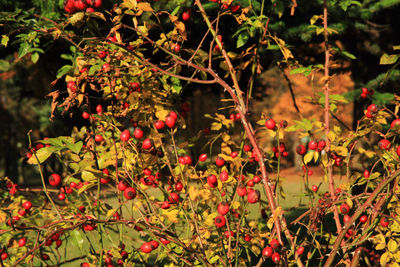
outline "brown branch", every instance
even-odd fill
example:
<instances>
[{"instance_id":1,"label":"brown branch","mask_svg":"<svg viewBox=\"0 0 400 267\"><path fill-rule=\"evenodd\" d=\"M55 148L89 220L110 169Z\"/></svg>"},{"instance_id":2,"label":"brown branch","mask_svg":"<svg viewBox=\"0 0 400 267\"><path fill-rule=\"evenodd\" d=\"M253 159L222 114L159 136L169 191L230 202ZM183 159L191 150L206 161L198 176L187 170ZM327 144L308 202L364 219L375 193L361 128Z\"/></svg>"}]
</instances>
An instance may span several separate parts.
<instances>
[{"instance_id":1,"label":"brown branch","mask_svg":"<svg viewBox=\"0 0 400 267\"><path fill-rule=\"evenodd\" d=\"M328 44L328 21L327 0L324 0L323 9L324 40L325 61L324 70L324 75L325 83L324 81L325 104L325 112L324 116L325 124L326 148L326 151L329 156L330 146L330 139L328 138L330 130L330 112L329 95L330 79L329 74L330 54ZM327 165L328 172L329 188L332 200L333 202L335 199L335 188L333 176L332 163L329 159ZM336 206L333 206L334 218L338 235L341 231L342 227L340 221L338 210Z\"/></svg>"},{"instance_id":2,"label":"brown branch","mask_svg":"<svg viewBox=\"0 0 400 267\"><path fill-rule=\"evenodd\" d=\"M370 196L364 203L361 207L357 209L346 224L343 229L339 234L335 242L327 260L324 265L324 267L327 267L332 265L338 251L347 231L351 228L353 224L362 214L368 207L372 205L372 204L379 195L380 192L385 189L387 185L388 185L395 179L400 175L400 170L398 170L383 180L376 188ZM380 205L379 203L374 206Z\"/></svg>"}]
</instances>

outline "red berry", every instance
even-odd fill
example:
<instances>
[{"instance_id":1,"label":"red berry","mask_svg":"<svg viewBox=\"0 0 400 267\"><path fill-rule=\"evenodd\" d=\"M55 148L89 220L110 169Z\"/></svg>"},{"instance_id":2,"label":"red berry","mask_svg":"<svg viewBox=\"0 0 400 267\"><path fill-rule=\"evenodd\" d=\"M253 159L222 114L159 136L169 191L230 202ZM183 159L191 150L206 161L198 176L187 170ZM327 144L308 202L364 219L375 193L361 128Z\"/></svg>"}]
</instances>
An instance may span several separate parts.
<instances>
[{"instance_id":1,"label":"red berry","mask_svg":"<svg viewBox=\"0 0 400 267\"><path fill-rule=\"evenodd\" d=\"M66 197L64 193L60 193L58 196L58 199L62 201L65 200Z\"/></svg>"},{"instance_id":2,"label":"red berry","mask_svg":"<svg viewBox=\"0 0 400 267\"><path fill-rule=\"evenodd\" d=\"M253 181L256 183L259 183L261 180L260 176L256 175L253 177Z\"/></svg>"},{"instance_id":3,"label":"red berry","mask_svg":"<svg viewBox=\"0 0 400 267\"><path fill-rule=\"evenodd\" d=\"M1 253L1 258L4 262L8 257L8 254L6 252L2 252L4 253Z\"/></svg>"},{"instance_id":4,"label":"red berry","mask_svg":"<svg viewBox=\"0 0 400 267\"><path fill-rule=\"evenodd\" d=\"M26 214L26 210L24 209L22 209L18 211L18 214L21 216L25 216Z\"/></svg>"},{"instance_id":5,"label":"red berry","mask_svg":"<svg viewBox=\"0 0 400 267\"><path fill-rule=\"evenodd\" d=\"M255 184L253 180L249 180L246 185L249 187L253 187Z\"/></svg>"},{"instance_id":6,"label":"red berry","mask_svg":"<svg viewBox=\"0 0 400 267\"><path fill-rule=\"evenodd\" d=\"M318 143L318 148L319 150L323 150L324 149L326 145L326 141L324 140L320 140Z\"/></svg>"},{"instance_id":7,"label":"red berry","mask_svg":"<svg viewBox=\"0 0 400 267\"><path fill-rule=\"evenodd\" d=\"M359 220L360 220L361 223L366 223L368 219L369 218L365 215L362 215Z\"/></svg>"},{"instance_id":8,"label":"red berry","mask_svg":"<svg viewBox=\"0 0 400 267\"><path fill-rule=\"evenodd\" d=\"M230 7L232 13L235 13L240 10L240 5L235 5Z\"/></svg>"},{"instance_id":9,"label":"red berry","mask_svg":"<svg viewBox=\"0 0 400 267\"><path fill-rule=\"evenodd\" d=\"M251 146L248 145L244 145L243 148L244 151L247 152L251 151Z\"/></svg>"},{"instance_id":10,"label":"red berry","mask_svg":"<svg viewBox=\"0 0 400 267\"><path fill-rule=\"evenodd\" d=\"M229 177L227 172L226 171L222 171L220 174L220 179L222 182L227 181Z\"/></svg>"},{"instance_id":11,"label":"red berry","mask_svg":"<svg viewBox=\"0 0 400 267\"><path fill-rule=\"evenodd\" d=\"M85 11L88 13L96 11L93 9L93 8L89 7L88 9L87 7Z\"/></svg>"},{"instance_id":12,"label":"red berry","mask_svg":"<svg viewBox=\"0 0 400 267\"><path fill-rule=\"evenodd\" d=\"M150 245L151 245L153 250L158 248L159 247L159 243L157 241L153 240L151 242L150 240Z\"/></svg>"},{"instance_id":13,"label":"red berry","mask_svg":"<svg viewBox=\"0 0 400 267\"><path fill-rule=\"evenodd\" d=\"M297 252L296 250L297 255L302 255L304 251L304 247L300 246L297 250Z\"/></svg>"},{"instance_id":14,"label":"red berry","mask_svg":"<svg viewBox=\"0 0 400 267\"><path fill-rule=\"evenodd\" d=\"M363 175L367 180L370 176L370 172L367 170L366 169L363 173Z\"/></svg>"},{"instance_id":15,"label":"red berry","mask_svg":"<svg viewBox=\"0 0 400 267\"><path fill-rule=\"evenodd\" d=\"M312 191L317 192L318 190L318 186L314 185L312 185Z\"/></svg>"},{"instance_id":16,"label":"red berry","mask_svg":"<svg viewBox=\"0 0 400 267\"><path fill-rule=\"evenodd\" d=\"M179 192L181 192L183 190L183 186L182 182L178 181L175 185L175 190Z\"/></svg>"},{"instance_id":17,"label":"red berry","mask_svg":"<svg viewBox=\"0 0 400 267\"><path fill-rule=\"evenodd\" d=\"M102 4L102 0L95 0L93 5L95 5L93 6L97 8L100 7Z\"/></svg>"},{"instance_id":18,"label":"red berry","mask_svg":"<svg viewBox=\"0 0 400 267\"><path fill-rule=\"evenodd\" d=\"M400 158L400 147L399 145L396 149L396 153Z\"/></svg>"},{"instance_id":19,"label":"red berry","mask_svg":"<svg viewBox=\"0 0 400 267\"><path fill-rule=\"evenodd\" d=\"M182 19L185 21L189 20L192 12L191 13L191 9L186 9L182 14Z\"/></svg>"},{"instance_id":20,"label":"red berry","mask_svg":"<svg viewBox=\"0 0 400 267\"><path fill-rule=\"evenodd\" d=\"M350 210L350 208L348 204L344 203L340 206L340 210L342 214L347 214Z\"/></svg>"},{"instance_id":21,"label":"red berry","mask_svg":"<svg viewBox=\"0 0 400 267\"><path fill-rule=\"evenodd\" d=\"M278 248L280 245L278 240L276 239L272 239L270 243L270 246L274 249Z\"/></svg>"},{"instance_id":22,"label":"red berry","mask_svg":"<svg viewBox=\"0 0 400 267\"><path fill-rule=\"evenodd\" d=\"M121 180L118 184L118 190L123 191L124 191L128 188L128 184L123 180Z\"/></svg>"},{"instance_id":23,"label":"red berry","mask_svg":"<svg viewBox=\"0 0 400 267\"><path fill-rule=\"evenodd\" d=\"M150 253L152 251L152 247L150 243L151 242L147 242L143 244L142 245L140 249L142 252L146 253Z\"/></svg>"},{"instance_id":24,"label":"red berry","mask_svg":"<svg viewBox=\"0 0 400 267\"><path fill-rule=\"evenodd\" d=\"M170 241L164 238L160 238L160 242L164 244L165 245L166 245L170 243Z\"/></svg>"},{"instance_id":25,"label":"red berry","mask_svg":"<svg viewBox=\"0 0 400 267\"><path fill-rule=\"evenodd\" d=\"M244 238L244 239L246 242L250 242L252 238L252 237L248 235L247 234Z\"/></svg>"},{"instance_id":26,"label":"red berry","mask_svg":"<svg viewBox=\"0 0 400 267\"><path fill-rule=\"evenodd\" d=\"M350 221L350 216L347 214L345 214L343 218L343 222L346 223L349 221Z\"/></svg>"},{"instance_id":27,"label":"red berry","mask_svg":"<svg viewBox=\"0 0 400 267\"><path fill-rule=\"evenodd\" d=\"M229 237L234 237L234 232L232 231L225 231L224 234L227 239L229 239Z\"/></svg>"},{"instance_id":28,"label":"red berry","mask_svg":"<svg viewBox=\"0 0 400 267\"><path fill-rule=\"evenodd\" d=\"M368 106L367 111L368 111L373 114L374 113L378 112L377 111L377 108L375 104L372 104Z\"/></svg>"},{"instance_id":29,"label":"red berry","mask_svg":"<svg viewBox=\"0 0 400 267\"><path fill-rule=\"evenodd\" d=\"M275 129L276 125L276 122L272 119L268 119L265 123L266 128L271 130Z\"/></svg>"},{"instance_id":30,"label":"red berry","mask_svg":"<svg viewBox=\"0 0 400 267\"><path fill-rule=\"evenodd\" d=\"M207 183L210 187L214 188L218 185L217 178L215 175L211 175L207 177Z\"/></svg>"},{"instance_id":31,"label":"red berry","mask_svg":"<svg viewBox=\"0 0 400 267\"><path fill-rule=\"evenodd\" d=\"M225 226L226 222L226 219L222 216L220 215L216 217L214 221L216 226L220 228L224 226Z\"/></svg>"},{"instance_id":32,"label":"red berry","mask_svg":"<svg viewBox=\"0 0 400 267\"><path fill-rule=\"evenodd\" d=\"M142 128L136 127L134 131L134 135L135 139L140 140L143 136L144 134L142 130L140 129Z\"/></svg>"},{"instance_id":33,"label":"red berry","mask_svg":"<svg viewBox=\"0 0 400 267\"><path fill-rule=\"evenodd\" d=\"M61 176L57 174L52 174L52 176L51 174L49 178L48 181L49 179L49 183L51 186L58 187L61 183Z\"/></svg>"},{"instance_id":34,"label":"red berry","mask_svg":"<svg viewBox=\"0 0 400 267\"><path fill-rule=\"evenodd\" d=\"M244 185L239 185L237 188L237 194L242 197L243 197L247 194L247 190L246 187L242 186Z\"/></svg>"},{"instance_id":35,"label":"red berry","mask_svg":"<svg viewBox=\"0 0 400 267\"><path fill-rule=\"evenodd\" d=\"M389 224L389 219L386 217L382 217L380 221L381 226L383 227L387 227Z\"/></svg>"},{"instance_id":36,"label":"red berry","mask_svg":"<svg viewBox=\"0 0 400 267\"><path fill-rule=\"evenodd\" d=\"M386 139L383 139L379 141L378 145L381 149L388 150L390 149L391 145L390 141Z\"/></svg>"},{"instance_id":37,"label":"red berry","mask_svg":"<svg viewBox=\"0 0 400 267\"><path fill-rule=\"evenodd\" d=\"M161 206L162 209L169 209L171 205L170 204L168 201L164 201Z\"/></svg>"},{"instance_id":38,"label":"red berry","mask_svg":"<svg viewBox=\"0 0 400 267\"><path fill-rule=\"evenodd\" d=\"M218 204L217 209L218 213L221 215L226 215L229 211L229 206L226 202L222 202Z\"/></svg>"},{"instance_id":39,"label":"red berry","mask_svg":"<svg viewBox=\"0 0 400 267\"><path fill-rule=\"evenodd\" d=\"M126 130L122 131L120 137L121 141L125 142L129 140L131 137L130 133L128 129L124 129Z\"/></svg>"},{"instance_id":40,"label":"red berry","mask_svg":"<svg viewBox=\"0 0 400 267\"><path fill-rule=\"evenodd\" d=\"M85 119L89 119L90 118L90 114L87 112L83 112L82 114L82 118Z\"/></svg>"},{"instance_id":41,"label":"red berry","mask_svg":"<svg viewBox=\"0 0 400 267\"><path fill-rule=\"evenodd\" d=\"M180 199L178 194L173 192L174 193L171 193L169 197L169 201L172 203L178 203Z\"/></svg>"},{"instance_id":42,"label":"red berry","mask_svg":"<svg viewBox=\"0 0 400 267\"><path fill-rule=\"evenodd\" d=\"M206 161L207 159L207 154L201 154L199 157L199 161L202 162Z\"/></svg>"},{"instance_id":43,"label":"red berry","mask_svg":"<svg viewBox=\"0 0 400 267\"><path fill-rule=\"evenodd\" d=\"M98 142L102 142L104 140L103 136L102 136L98 134L96 135L95 136L95 141Z\"/></svg>"},{"instance_id":44,"label":"red berry","mask_svg":"<svg viewBox=\"0 0 400 267\"><path fill-rule=\"evenodd\" d=\"M250 191L250 188L248 194L247 199L249 203L256 203L258 202L260 198L260 194L259 190L256 189L256 190L251 189Z\"/></svg>"},{"instance_id":45,"label":"red berry","mask_svg":"<svg viewBox=\"0 0 400 267\"><path fill-rule=\"evenodd\" d=\"M29 201L24 201L22 205L25 210L29 210L32 206L32 203Z\"/></svg>"},{"instance_id":46,"label":"red berry","mask_svg":"<svg viewBox=\"0 0 400 267\"><path fill-rule=\"evenodd\" d=\"M269 258L270 257L273 255L273 249L269 246L268 246L264 248L262 252L262 255Z\"/></svg>"},{"instance_id":47,"label":"red berry","mask_svg":"<svg viewBox=\"0 0 400 267\"><path fill-rule=\"evenodd\" d=\"M137 193L136 194L136 190L135 189L131 187L127 187L124 191L124 196L126 199L131 200L135 198Z\"/></svg>"},{"instance_id":48,"label":"red berry","mask_svg":"<svg viewBox=\"0 0 400 267\"><path fill-rule=\"evenodd\" d=\"M141 91L140 86L141 85L137 82L131 82L130 84L130 88L135 91L139 92Z\"/></svg>"},{"instance_id":49,"label":"red berry","mask_svg":"<svg viewBox=\"0 0 400 267\"><path fill-rule=\"evenodd\" d=\"M98 54L99 58L103 59L104 58L108 55L108 52L106 51L99 51Z\"/></svg>"},{"instance_id":50,"label":"red berry","mask_svg":"<svg viewBox=\"0 0 400 267\"><path fill-rule=\"evenodd\" d=\"M101 115L103 111L103 109L101 105L100 104L96 106L96 113L99 115Z\"/></svg>"},{"instance_id":51,"label":"red berry","mask_svg":"<svg viewBox=\"0 0 400 267\"><path fill-rule=\"evenodd\" d=\"M276 263L277 264L279 263L281 258L279 253L275 252L271 257L272 261Z\"/></svg>"},{"instance_id":52,"label":"red berry","mask_svg":"<svg viewBox=\"0 0 400 267\"><path fill-rule=\"evenodd\" d=\"M147 150L151 149L153 145L151 139L148 138L144 140L142 144L142 148Z\"/></svg>"},{"instance_id":53,"label":"red berry","mask_svg":"<svg viewBox=\"0 0 400 267\"><path fill-rule=\"evenodd\" d=\"M230 156L233 158L236 158L238 156L238 152L234 151L235 152L232 152Z\"/></svg>"},{"instance_id":54,"label":"red berry","mask_svg":"<svg viewBox=\"0 0 400 267\"><path fill-rule=\"evenodd\" d=\"M216 165L220 167L224 165L225 164L225 160L221 157L217 157L216 161Z\"/></svg>"},{"instance_id":55,"label":"red berry","mask_svg":"<svg viewBox=\"0 0 400 267\"><path fill-rule=\"evenodd\" d=\"M314 140L313 140L309 142L308 147L310 150L315 150L318 146L318 142L317 142Z\"/></svg>"},{"instance_id":56,"label":"red berry","mask_svg":"<svg viewBox=\"0 0 400 267\"><path fill-rule=\"evenodd\" d=\"M108 63L104 63L102 67L102 70L105 72L109 72L111 69L110 65Z\"/></svg>"},{"instance_id":57,"label":"red berry","mask_svg":"<svg viewBox=\"0 0 400 267\"><path fill-rule=\"evenodd\" d=\"M173 49L177 54L180 50L180 44L175 44L175 47L174 45Z\"/></svg>"},{"instance_id":58,"label":"red berry","mask_svg":"<svg viewBox=\"0 0 400 267\"><path fill-rule=\"evenodd\" d=\"M176 122L176 118L170 115L166 117L165 121L166 125L170 128L174 128Z\"/></svg>"},{"instance_id":59,"label":"red berry","mask_svg":"<svg viewBox=\"0 0 400 267\"><path fill-rule=\"evenodd\" d=\"M19 248L20 247L21 247L25 246L26 242L27 241L25 237L24 237L22 238L18 241Z\"/></svg>"},{"instance_id":60,"label":"red berry","mask_svg":"<svg viewBox=\"0 0 400 267\"><path fill-rule=\"evenodd\" d=\"M296 148L296 153L300 155L304 155L306 152L307 151L305 146L303 145L298 145Z\"/></svg>"},{"instance_id":61,"label":"red berry","mask_svg":"<svg viewBox=\"0 0 400 267\"><path fill-rule=\"evenodd\" d=\"M367 98L367 94L363 93L361 93L361 97L362 99L366 99Z\"/></svg>"},{"instance_id":62,"label":"red berry","mask_svg":"<svg viewBox=\"0 0 400 267\"><path fill-rule=\"evenodd\" d=\"M76 9L82 11L80 10L84 10L87 6L86 2L83 0L75 0L74 6Z\"/></svg>"},{"instance_id":63,"label":"red berry","mask_svg":"<svg viewBox=\"0 0 400 267\"><path fill-rule=\"evenodd\" d=\"M192 163L192 158L188 155L184 157L185 164L187 165L191 165Z\"/></svg>"},{"instance_id":64,"label":"red berry","mask_svg":"<svg viewBox=\"0 0 400 267\"><path fill-rule=\"evenodd\" d=\"M175 121L177 119L177 115L176 112L172 111L169 113L169 116L173 117L174 119L175 117Z\"/></svg>"},{"instance_id":65,"label":"red berry","mask_svg":"<svg viewBox=\"0 0 400 267\"><path fill-rule=\"evenodd\" d=\"M393 120L391 124L391 128L393 128L397 125L400 125L400 119L397 119Z\"/></svg>"},{"instance_id":66,"label":"red berry","mask_svg":"<svg viewBox=\"0 0 400 267\"><path fill-rule=\"evenodd\" d=\"M165 127L165 123L163 121L159 120L160 121L157 121L154 125L157 130L161 130Z\"/></svg>"}]
</instances>

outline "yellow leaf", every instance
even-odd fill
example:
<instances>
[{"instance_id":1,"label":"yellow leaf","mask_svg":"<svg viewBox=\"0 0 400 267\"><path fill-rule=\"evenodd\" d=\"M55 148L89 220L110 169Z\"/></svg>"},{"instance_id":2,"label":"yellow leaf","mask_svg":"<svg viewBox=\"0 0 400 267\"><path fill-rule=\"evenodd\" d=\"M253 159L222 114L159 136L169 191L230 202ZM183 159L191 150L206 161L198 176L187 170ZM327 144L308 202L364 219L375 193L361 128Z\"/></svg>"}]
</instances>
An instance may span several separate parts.
<instances>
[{"instance_id":1,"label":"yellow leaf","mask_svg":"<svg viewBox=\"0 0 400 267\"><path fill-rule=\"evenodd\" d=\"M381 255L380 262L381 266L385 266L388 261L389 263L390 259L389 254L390 253L386 252L385 253Z\"/></svg>"},{"instance_id":2,"label":"yellow leaf","mask_svg":"<svg viewBox=\"0 0 400 267\"><path fill-rule=\"evenodd\" d=\"M214 225L214 221L215 219L218 215L218 213L216 212L212 212L214 213L209 214L205 220L204 222L205 224L206 225L210 227Z\"/></svg>"},{"instance_id":3,"label":"yellow leaf","mask_svg":"<svg viewBox=\"0 0 400 267\"><path fill-rule=\"evenodd\" d=\"M212 122L211 126L211 130L214 131L219 131L222 127L222 123L214 122Z\"/></svg>"},{"instance_id":4,"label":"yellow leaf","mask_svg":"<svg viewBox=\"0 0 400 267\"><path fill-rule=\"evenodd\" d=\"M388 243L388 250L391 252L395 252L397 250L398 246L395 240L391 239L390 239Z\"/></svg>"},{"instance_id":5,"label":"yellow leaf","mask_svg":"<svg viewBox=\"0 0 400 267\"><path fill-rule=\"evenodd\" d=\"M303 161L304 159L304 164L308 164L313 159L314 155L314 151L310 151L305 155Z\"/></svg>"},{"instance_id":6,"label":"yellow leaf","mask_svg":"<svg viewBox=\"0 0 400 267\"><path fill-rule=\"evenodd\" d=\"M166 216L170 221L174 223L178 223L179 221L177 217L177 216L179 212L179 210L175 209L170 209L168 210L162 210L162 214Z\"/></svg>"},{"instance_id":7,"label":"yellow leaf","mask_svg":"<svg viewBox=\"0 0 400 267\"><path fill-rule=\"evenodd\" d=\"M238 209L240 206L240 202L236 201L234 201L231 206L232 206L233 209Z\"/></svg>"},{"instance_id":8,"label":"yellow leaf","mask_svg":"<svg viewBox=\"0 0 400 267\"><path fill-rule=\"evenodd\" d=\"M330 131L328 135L329 140L332 142L335 140L336 136L335 132L331 131Z\"/></svg>"},{"instance_id":9,"label":"yellow leaf","mask_svg":"<svg viewBox=\"0 0 400 267\"><path fill-rule=\"evenodd\" d=\"M376 245L375 248L377 250L382 250L386 248L386 244L384 243L380 243Z\"/></svg>"},{"instance_id":10,"label":"yellow leaf","mask_svg":"<svg viewBox=\"0 0 400 267\"><path fill-rule=\"evenodd\" d=\"M137 8L138 10L143 11L152 12L153 10L150 4L146 2L141 2L137 4Z\"/></svg>"}]
</instances>

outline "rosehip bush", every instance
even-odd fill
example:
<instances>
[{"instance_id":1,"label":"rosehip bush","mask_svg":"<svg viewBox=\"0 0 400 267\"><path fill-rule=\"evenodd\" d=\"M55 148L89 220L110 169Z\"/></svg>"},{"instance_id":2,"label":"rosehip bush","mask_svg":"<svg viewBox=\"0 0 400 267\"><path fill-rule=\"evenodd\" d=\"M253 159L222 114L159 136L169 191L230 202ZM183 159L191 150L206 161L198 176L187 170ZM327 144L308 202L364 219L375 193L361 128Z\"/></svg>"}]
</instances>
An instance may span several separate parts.
<instances>
[{"instance_id":1,"label":"rosehip bush","mask_svg":"<svg viewBox=\"0 0 400 267\"><path fill-rule=\"evenodd\" d=\"M266 26L270 20L263 15L252 17L248 13L249 7L242 7L232 1L195 1L195 7L170 11L155 8L159 3L128 0L104 10L102 1L68 1L64 3L66 20L53 22L47 31L39 31L43 38L60 38L71 44L70 54L63 56L72 63L64 66L57 72L57 79L65 81L66 87L51 92L51 119L60 111L64 114L76 114L85 120L83 127L75 127L69 135L32 141L28 132L29 145L27 162L38 169L43 186L37 190L21 189L6 176L1 182L0 245L1 264L14 266L31 264L60 265L71 262L84 266L181 265L195 266L262 265L301 266L322 263L326 266L345 264L350 265L396 264L399 260L398 183L399 175L398 114L400 100L396 95L390 103L391 107L373 103L368 105L355 130L340 128L330 117L338 105L349 103L343 95L330 95L329 57L328 38L333 31L323 28L325 53L324 95L312 95L309 100L324 111L324 120L309 119L277 121L269 115L257 113L251 119L247 95L241 85L237 59L244 60L251 53L257 54L256 45L243 48L250 36L262 44L273 43L282 54L280 61L296 72L305 74L293 59L293 55L283 40L270 33ZM226 92L225 102L233 102L227 113L204 114L211 126L188 139L185 118L191 107L177 104L183 88L192 84L214 84ZM291 219L278 203L285 193L280 172L291 153L297 153L304 171L300 171L304 184L304 194L309 201L301 215ZM228 15L238 22L236 52L230 51L224 36L218 34L218 19ZM194 16L208 26L203 39L196 47L186 47L189 36L186 26ZM309 185L310 165L325 170L319 184ZM362 99L380 94L374 90L362 89ZM293 132L304 141L291 149ZM259 140L264 135L272 145L264 148ZM326 14L313 19L327 21ZM62 167L56 170L52 162L59 162ZM336 181L338 175L345 175L346 179ZM213 62L219 62L220 68L216 71ZM71 246L75 255L66 252ZM319 67L311 66L312 71L319 71ZM197 143L206 144L197 150Z\"/></svg>"}]
</instances>

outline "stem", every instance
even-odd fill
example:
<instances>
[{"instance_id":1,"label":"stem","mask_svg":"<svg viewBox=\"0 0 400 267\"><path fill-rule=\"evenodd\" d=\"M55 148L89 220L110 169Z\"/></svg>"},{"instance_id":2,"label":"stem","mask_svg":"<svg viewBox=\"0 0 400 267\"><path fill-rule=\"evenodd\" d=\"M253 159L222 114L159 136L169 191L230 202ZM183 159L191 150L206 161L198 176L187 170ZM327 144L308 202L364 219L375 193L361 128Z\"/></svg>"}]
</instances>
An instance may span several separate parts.
<instances>
[{"instance_id":1,"label":"stem","mask_svg":"<svg viewBox=\"0 0 400 267\"><path fill-rule=\"evenodd\" d=\"M348 230L352 227L354 222L358 219L367 208L372 205L372 204L379 195L380 192L384 190L387 185L388 185L395 179L400 175L400 170L398 170L395 172L390 176L382 181L373 192L370 196L364 203L361 207L357 209L338 236L333 246L333 248L329 255L329 256L324 266L325 267L331 266L332 265L338 251L341 243L345 236ZM378 204L376 205L379 205L379 201Z\"/></svg>"},{"instance_id":2,"label":"stem","mask_svg":"<svg viewBox=\"0 0 400 267\"><path fill-rule=\"evenodd\" d=\"M324 111L325 111L324 117L325 123L326 149L329 158L330 144L329 134L330 130L330 116L329 118L330 113L329 94L330 79L329 74L330 54L328 44L328 19L327 4L327 0L324 0L323 7L323 14L324 36L325 63L324 68L324 79L325 107ZM329 159L327 165L328 172L329 188L332 200L333 202L335 199L335 188L333 176L332 163ZM337 208L334 204L333 208L335 224L336 224L337 231L338 235L341 231L342 226L341 225Z\"/></svg>"},{"instance_id":3,"label":"stem","mask_svg":"<svg viewBox=\"0 0 400 267\"><path fill-rule=\"evenodd\" d=\"M47 187L45 183L44 177L42 169L42 165L41 165L38 157L35 150L32 149L32 146L30 134L33 131L31 130L27 133L28 137L30 151L32 151L37 161L41 178L42 183L44 190L44 192L47 197L51 203L57 214L60 218L60 219L64 219L60 212L51 198L47 191Z\"/></svg>"}]
</instances>

